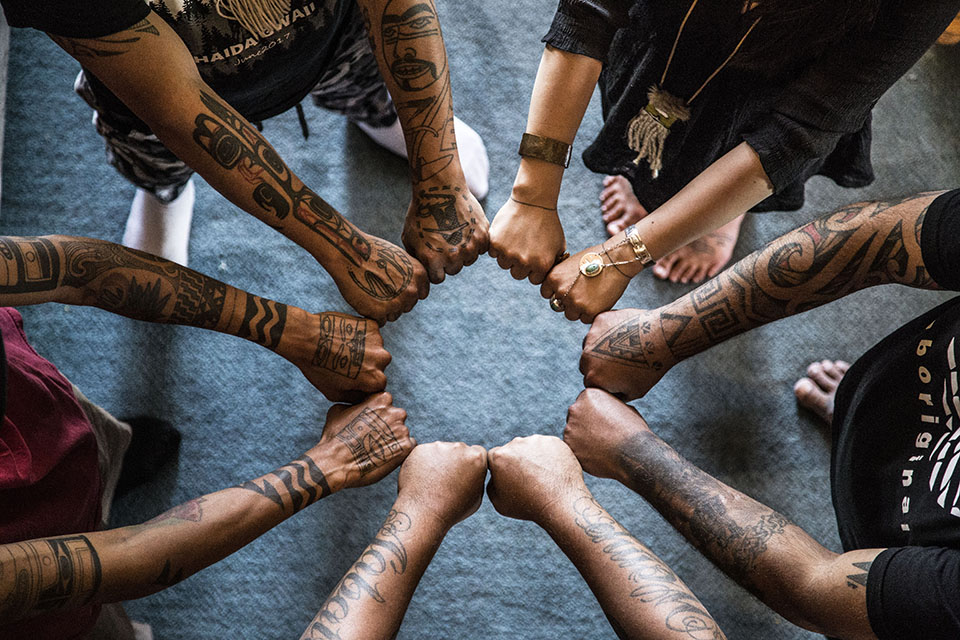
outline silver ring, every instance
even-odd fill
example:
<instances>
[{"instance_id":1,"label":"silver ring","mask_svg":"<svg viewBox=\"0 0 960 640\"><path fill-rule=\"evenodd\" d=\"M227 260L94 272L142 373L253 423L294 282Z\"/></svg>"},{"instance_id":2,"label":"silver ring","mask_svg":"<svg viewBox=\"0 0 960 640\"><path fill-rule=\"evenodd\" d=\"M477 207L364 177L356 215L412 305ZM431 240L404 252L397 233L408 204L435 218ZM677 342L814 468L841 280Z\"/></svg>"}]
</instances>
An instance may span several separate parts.
<instances>
[{"instance_id":1,"label":"silver ring","mask_svg":"<svg viewBox=\"0 0 960 640\"><path fill-rule=\"evenodd\" d=\"M563 302L554 296L550 300L550 307L553 311L558 312L564 312L564 307Z\"/></svg>"}]
</instances>

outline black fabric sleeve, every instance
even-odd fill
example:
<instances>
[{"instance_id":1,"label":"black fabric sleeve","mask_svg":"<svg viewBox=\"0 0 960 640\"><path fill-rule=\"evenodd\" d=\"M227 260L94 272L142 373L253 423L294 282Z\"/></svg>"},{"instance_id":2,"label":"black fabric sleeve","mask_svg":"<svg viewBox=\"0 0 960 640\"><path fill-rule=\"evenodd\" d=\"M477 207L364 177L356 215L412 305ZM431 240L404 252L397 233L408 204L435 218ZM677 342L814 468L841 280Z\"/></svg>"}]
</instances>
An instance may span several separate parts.
<instances>
[{"instance_id":1,"label":"black fabric sleeve","mask_svg":"<svg viewBox=\"0 0 960 640\"><path fill-rule=\"evenodd\" d=\"M883 2L870 30L849 35L828 50L781 93L772 112L752 130L744 132L743 138L758 154L764 169L777 192L792 183L833 150L841 136L859 131L876 102L922 55L943 31L960 9L960 0L932 0L921 3L887 1Z\"/></svg>"},{"instance_id":2,"label":"black fabric sleeve","mask_svg":"<svg viewBox=\"0 0 960 640\"><path fill-rule=\"evenodd\" d=\"M103 37L126 29L147 17L152 9L142 0L3 0L2 4L5 15L11 27L30 27L58 36L73 38L94 38Z\"/></svg>"},{"instance_id":3,"label":"black fabric sleeve","mask_svg":"<svg viewBox=\"0 0 960 640\"><path fill-rule=\"evenodd\" d=\"M879 554L870 568L867 583L867 609L871 627L880 640L956 640L960 635L960 550L935 547L901 547L888 549Z\"/></svg>"},{"instance_id":4,"label":"black fabric sleeve","mask_svg":"<svg viewBox=\"0 0 960 640\"><path fill-rule=\"evenodd\" d=\"M960 188L940 195L930 204L924 216L920 239L922 259L932 279L941 287L948 290L960 291Z\"/></svg>"},{"instance_id":5,"label":"black fabric sleeve","mask_svg":"<svg viewBox=\"0 0 960 640\"><path fill-rule=\"evenodd\" d=\"M613 38L617 30L626 24L629 5L625 0L560 0L559 5L550 29L542 41L557 49L605 61Z\"/></svg>"}]
</instances>

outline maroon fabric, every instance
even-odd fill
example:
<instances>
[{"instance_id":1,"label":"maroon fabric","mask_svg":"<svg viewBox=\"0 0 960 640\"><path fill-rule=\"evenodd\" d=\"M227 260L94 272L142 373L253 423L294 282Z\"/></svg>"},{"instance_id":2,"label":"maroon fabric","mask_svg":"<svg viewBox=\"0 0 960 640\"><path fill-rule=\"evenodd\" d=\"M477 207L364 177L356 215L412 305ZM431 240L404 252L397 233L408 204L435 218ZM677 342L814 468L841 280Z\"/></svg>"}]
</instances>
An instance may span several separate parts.
<instances>
[{"instance_id":1,"label":"maroon fabric","mask_svg":"<svg viewBox=\"0 0 960 640\"><path fill-rule=\"evenodd\" d=\"M6 414L0 427L0 544L37 538L94 531L99 527L101 486L96 437L68 382L53 364L39 356L27 342L20 314L12 308L0 308L0 325L7 361L7 395ZM39 616L13 625L0 626L0 637L36 640L81 638L90 630L99 612L99 606L89 606L79 610Z\"/></svg>"}]
</instances>

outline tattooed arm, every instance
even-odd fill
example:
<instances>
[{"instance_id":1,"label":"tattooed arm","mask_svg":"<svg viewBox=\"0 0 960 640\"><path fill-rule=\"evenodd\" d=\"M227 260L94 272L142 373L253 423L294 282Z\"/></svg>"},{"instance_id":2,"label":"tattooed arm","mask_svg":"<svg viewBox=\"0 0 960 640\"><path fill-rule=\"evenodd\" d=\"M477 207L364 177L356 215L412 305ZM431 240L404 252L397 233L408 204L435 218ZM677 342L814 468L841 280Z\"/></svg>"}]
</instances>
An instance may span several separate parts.
<instances>
[{"instance_id":1,"label":"tattooed arm","mask_svg":"<svg viewBox=\"0 0 960 640\"><path fill-rule=\"evenodd\" d=\"M719 640L726 637L697 598L668 566L620 525L594 498L585 485L581 468L569 447L555 437L536 435L525 438L516 438L507 445L489 450L488 457L491 473L488 494L497 511L508 517L532 521L544 528L575 565L590 587L619 638L654 640Z\"/></svg>"},{"instance_id":2,"label":"tattooed arm","mask_svg":"<svg viewBox=\"0 0 960 640\"><path fill-rule=\"evenodd\" d=\"M586 387L600 387L629 400L643 396L673 365L712 346L755 327L820 306L858 290L878 284L896 283L924 289L937 289L923 262L920 245L924 213L939 193L925 193L895 202L854 204L824 216L785 235L736 263L712 280L674 302L654 310L617 310L598 316L587 336L580 364Z\"/></svg>"},{"instance_id":3,"label":"tattooed arm","mask_svg":"<svg viewBox=\"0 0 960 640\"><path fill-rule=\"evenodd\" d=\"M431 283L440 283L447 274L457 274L463 266L472 264L488 245L488 223L481 207L466 185L457 150L448 62L437 10L433 0L358 0L380 70L396 106L406 143L412 182L412 198L402 236L405 247L426 266Z\"/></svg>"},{"instance_id":4,"label":"tattooed arm","mask_svg":"<svg viewBox=\"0 0 960 640\"><path fill-rule=\"evenodd\" d=\"M150 322L193 326L242 337L274 351L297 366L310 382L333 401L358 400L369 393L383 390L387 381L383 371L390 360L374 321L331 312L312 314L302 309L250 294L162 258L101 240L63 236L23 237L0 236L0 305L16 306L52 302L100 307L117 314Z\"/></svg>"},{"instance_id":5,"label":"tattooed arm","mask_svg":"<svg viewBox=\"0 0 960 640\"><path fill-rule=\"evenodd\" d=\"M332 638L347 640L394 638L397 633L408 605L423 573L450 528L476 511L480 506L486 472L486 451L481 447L455 443L434 442L416 447L404 463L398 477L398 497L376 536L336 586L300 640L324 640Z\"/></svg>"},{"instance_id":6,"label":"tattooed arm","mask_svg":"<svg viewBox=\"0 0 960 640\"><path fill-rule=\"evenodd\" d=\"M883 549L867 549L838 554L829 551L779 513L720 482L683 459L663 441L652 433L639 413L610 394L597 389L584 390L569 411L564 438L588 473L618 480L641 495L713 563L774 610L798 626L833 637L848 639L875 638L868 620L866 604L866 583L870 565Z\"/></svg>"},{"instance_id":7,"label":"tattooed arm","mask_svg":"<svg viewBox=\"0 0 960 640\"><path fill-rule=\"evenodd\" d=\"M381 322L394 319L427 295L429 285L424 269L398 247L362 232L298 179L254 126L222 100L201 79L190 52L171 28L153 12L147 18L123 31L103 38L81 39L51 36L56 42L107 85L132 111L145 121L168 148L185 161L228 199L306 249L328 271L346 300L357 312Z\"/></svg>"},{"instance_id":8,"label":"tattooed arm","mask_svg":"<svg viewBox=\"0 0 960 640\"><path fill-rule=\"evenodd\" d=\"M298 459L256 479L184 503L146 523L117 529L0 545L0 624L45 612L141 597L169 587L236 551L307 506L341 489L372 484L398 466L414 446L404 422L406 412L392 406L390 395L383 392L356 406L336 405L329 410L320 442Z\"/></svg>"}]
</instances>

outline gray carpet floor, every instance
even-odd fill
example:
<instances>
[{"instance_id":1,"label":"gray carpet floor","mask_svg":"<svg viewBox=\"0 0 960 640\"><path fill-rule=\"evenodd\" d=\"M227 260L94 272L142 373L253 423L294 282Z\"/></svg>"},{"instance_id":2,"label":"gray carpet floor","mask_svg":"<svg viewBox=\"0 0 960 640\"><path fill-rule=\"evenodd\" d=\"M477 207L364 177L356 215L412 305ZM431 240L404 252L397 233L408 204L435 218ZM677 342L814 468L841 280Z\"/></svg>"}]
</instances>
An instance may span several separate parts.
<instances>
[{"instance_id":1,"label":"gray carpet floor","mask_svg":"<svg viewBox=\"0 0 960 640\"><path fill-rule=\"evenodd\" d=\"M148 413L167 418L182 429L184 438L178 463L155 481L116 503L113 525L137 523L187 499L255 477L298 456L316 441L328 404L289 363L248 342L198 330L147 325L91 309L48 305L23 310L31 342L93 399L117 415ZM638 406L654 429L686 456L726 482L781 511L833 550L839 548L829 490L829 442L812 417L797 408L790 387L809 361L831 356L852 360L901 323L950 296L889 287L868 291L740 337L676 367ZM388 370L389 387L419 441L459 440L491 447L530 433L560 434L567 407L582 388L576 362L586 329L551 312L534 287L514 280L487 257L431 291L430 297L382 332L394 360ZM340 493L303 512L233 556L165 592L128 604L132 617L153 623L157 638L296 638L384 518L395 492L395 475L372 487ZM545 533L532 524L504 519L488 503L448 535L414 596L399 638L608 638L613 633L582 579ZM41 34L17 29L12 36L0 226L5 234L72 234L119 241L133 189L106 165L87 107L70 90L78 65ZM801 212L747 217L737 257L816 215L855 200L889 198L926 189L956 187L960 179L959 48L933 48L875 109L874 186L846 191L819 177L808 184L808 205ZM465 5L445 0L439 3L450 57L456 112L484 136L491 157L491 192L485 207L490 219L507 198L517 163L516 150L545 33L555 7L553 0L527 0L522 11L502 0ZM303 140L292 111L267 122L265 134L302 179L366 230L398 242L409 193L404 162L381 150L338 116L307 107L312 136ZM197 212L191 238L191 267L244 289L313 310L349 310L326 275L304 251L243 213L198 180ZM731 638L789 639L815 637L785 622L712 567L637 496L612 482L588 478L588 485L613 515L672 566L703 601ZM602 180L575 160L567 174L559 205L570 248L579 249L604 237L596 200ZM654 307L689 290L643 275L631 283L619 307ZM599 127L599 101L593 100L575 147L582 150Z\"/></svg>"}]
</instances>

